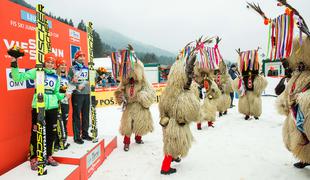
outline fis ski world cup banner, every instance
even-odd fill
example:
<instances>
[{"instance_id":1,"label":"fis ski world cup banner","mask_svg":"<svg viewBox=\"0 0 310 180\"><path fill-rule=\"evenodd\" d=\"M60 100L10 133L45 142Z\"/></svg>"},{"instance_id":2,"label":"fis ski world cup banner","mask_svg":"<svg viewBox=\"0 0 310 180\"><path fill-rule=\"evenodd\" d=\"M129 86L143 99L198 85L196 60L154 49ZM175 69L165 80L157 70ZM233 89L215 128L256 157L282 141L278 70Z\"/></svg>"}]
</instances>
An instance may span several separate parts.
<instances>
[{"instance_id":1,"label":"fis ski world cup banner","mask_svg":"<svg viewBox=\"0 0 310 180\"><path fill-rule=\"evenodd\" d=\"M0 85L1 103L1 107L0 111L1 115L0 124L0 157L1 161L0 166L0 176L8 170L13 168L26 160L29 149L29 141L31 126L31 103L34 92L34 81L30 80L22 82L14 82L12 78L10 64L11 58L7 54L7 50L15 45L23 48L25 52L25 56L18 59L19 72L24 72L35 67L36 53L36 35L35 30L36 24L36 17L35 10L27 8L7 0L1 0L0 5L1 8L0 15L0 76L1 80ZM57 56L62 57L67 61L68 69L70 68L74 53L78 50L83 50L87 55L87 35L86 33L52 18L46 16L50 32L52 51ZM49 9L48 6L44 8L48 15ZM14 149L14 156L9 156L12 152Z\"/></svg>"}]
</instances>

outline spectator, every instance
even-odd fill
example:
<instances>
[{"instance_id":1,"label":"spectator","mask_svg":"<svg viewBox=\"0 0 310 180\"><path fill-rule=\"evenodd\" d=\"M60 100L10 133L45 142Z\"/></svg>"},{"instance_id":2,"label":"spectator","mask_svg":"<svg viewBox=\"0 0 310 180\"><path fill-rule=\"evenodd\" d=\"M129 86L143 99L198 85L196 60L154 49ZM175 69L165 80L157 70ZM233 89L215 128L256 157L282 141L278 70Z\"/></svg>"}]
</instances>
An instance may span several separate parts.
<instances>
[{"instance_id":1,"label":"spectator","mask_svg":"<svg viewBox=\"0 0 310 180\"><path fill-rule=\"evenodd\" d=\"M235 64L232 64L229 70L229 73L232 79L233 80L237 78L239 75L240 77L240 73L239 73ZM234 107L236 105L233 105L234 93L235 92L231 92L230 95L231 99L231 103L230 108Z\"/></svg>"}]
</instances>

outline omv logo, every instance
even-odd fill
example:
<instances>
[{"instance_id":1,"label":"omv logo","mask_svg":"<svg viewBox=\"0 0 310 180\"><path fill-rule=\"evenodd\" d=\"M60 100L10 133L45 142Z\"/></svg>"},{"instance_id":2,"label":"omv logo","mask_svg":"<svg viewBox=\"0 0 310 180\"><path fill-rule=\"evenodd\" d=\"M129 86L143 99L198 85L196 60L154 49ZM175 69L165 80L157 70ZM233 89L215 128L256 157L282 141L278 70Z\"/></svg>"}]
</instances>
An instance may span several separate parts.
<instances>
[{"instance_id":1,"label":"omv logo","mask_svg":"<svg viewBox=\"0 0 310 180\"><path fill-rule=\"evenodd\" d=\"M7 68L6 71L7 86L7 90L18 90L23 89L34 88L35 86L35 81L33 80L28 80L20 82L15 82L12 77L11 70L11 68ZM19 72L22 73L26 72L31 69L19 69Z\"/></svg>"}]
</instances>

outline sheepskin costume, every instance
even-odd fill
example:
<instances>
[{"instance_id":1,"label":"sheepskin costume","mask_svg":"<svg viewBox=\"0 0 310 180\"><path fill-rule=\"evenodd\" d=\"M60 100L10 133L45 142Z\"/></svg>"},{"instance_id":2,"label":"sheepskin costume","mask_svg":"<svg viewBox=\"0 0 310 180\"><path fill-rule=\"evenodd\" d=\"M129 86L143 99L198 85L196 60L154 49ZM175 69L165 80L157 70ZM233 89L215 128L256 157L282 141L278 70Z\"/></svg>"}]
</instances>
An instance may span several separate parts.
<instances>
[{"instance_id":1,"label":"sheepskin costume","mask_svg":"<svg viewBox=\"0 0 310 180\"><path fill-rule=\"evenodd\" d=\"M156 96L155 90L153 88L146 79L144 72L144 66L142 62L137 59L134 63L134 67L129 73L126 77L123 77L115 93L116 100L119 105L123 105L123 113L121 118L121 122L119 130L124 137L124 150L127 151L129 150L130 138L131 134L135 134L135 139L137 144L143 144L141 137L146 134L153 131L153 122L150 110L150 106L155 102Z\"/></svg>"},{"instance_id":2,"label":"sheepskin costume","mask_svg":"<svg viewBox=\"0 0 310 180\"><path fill-rule=\"evenodd\" d=\"M222 61L220 64L220 67L218 71L214 71L214 76L213 78L214 80L218 86L221 92L221 94L217 101L217 111L219 112L219 116L225 115L227 114L227 110L230 108L231 102L230 93L233 92L232 85L232 80L227 70L226 64Z\"/></svg>"},{"instance_id":3,"label":"sheepskin costume","mask_svg":"<svg viewBox=\"0 0 310 180\"><path fill-rule=\"evenodd\" d=\"M259 64L256 65L256 68L250 69L251 68L245 69L247 70L242 69L242 64L241 59L240 59L238 63L239 68L239 72L242 72L242 77L240 78L236 78L233 82L232 86L233 86L234 91L238 92L239 97L238 108L238 109L240 113L245 115L245 120L249 120L250 116L254 116L254 117L257 121L262 113L262 104L261 95L264 90L267 86L268 83L265 77L259 74ZM258 63L258 58L257 61ZM241 58L241 54L240 57Z\"/></svg>"},{"instance_id":4,"label":"sheepskin costume","mask_svg":"<svg viewBox=\"0 0 310 180\"><path fill-rule=\"evenodd\" d=\"M217 85L213 80L213 78L214 70L202 68L197 65L194 68L195 80L201 87L205 88L206 92L205 99L203 99L203 102L200 108L200 118L198 123L197 124L197 129L200 130L202 129L202 123L204 122L208 122L208 127L214 127L214 123L216 119L217 106L217 102L221 94L221 92Z\"/></svg>"},{"instance_id":5,"label":"sheepskin costume","mask_svg":"<svg viewBox=\"0 0 310 180\"><path fill-rule=\"evenodd\" d=\"M200 130L201 130L201 123L207 121L209 127L215 127L213 126L213 122L215 122L216 118L217 106L217 102L220 96L221 96L221 92L216 83L211 79L207 79L205 83L206 95L205 99L204 99L200 109L200 121L201 122L197 123L197 129Z\"/></svg>"},{"instance_id":6,"label":"sheepskin costume","mask_svg":"<svg viewBox=\"0 0 310 180\"><path fill-rule=\"evenodd\" d=\"M164 146L163 148L165 156L162 166L161 171L162 174L168 174L175 173L176 169L170 167L171 161L175 160L178 161L180 157L184 157L187 155L192 143L193 139L192 134L190 130L190 123L199 120L199 111L200 105L199 100L198 85L192 84L193 68L196 57L195 55L187 60L177 60L172 66L168 78L167 85L160 98L159 106L160 116L160 124L162 125L163 135L163 140Z\"/></svg>"},{"instance_id":7,"label":"sheepskin costume","mask_svg":"<svg viewBox=\"0 0 310 180\"><path fill-rule=\"evenodd\" d=\"M310 37L304 37L303 40L302 45L300 45L299 40L295 39L293 43L293 50L291 56L288 58L289 66L293 70L292 76L289 81L284 91L277 99L277 108L280 114L286 115L286 118L283 127L283 140L286 147L300 162L293 164L298 168L303 168L310 164L310 145L309 141L310 137L310 93L309 89L310 77ZM296 119L300 119L303 120L303 123L296 123Z\"/></svg>"}]
</instances>

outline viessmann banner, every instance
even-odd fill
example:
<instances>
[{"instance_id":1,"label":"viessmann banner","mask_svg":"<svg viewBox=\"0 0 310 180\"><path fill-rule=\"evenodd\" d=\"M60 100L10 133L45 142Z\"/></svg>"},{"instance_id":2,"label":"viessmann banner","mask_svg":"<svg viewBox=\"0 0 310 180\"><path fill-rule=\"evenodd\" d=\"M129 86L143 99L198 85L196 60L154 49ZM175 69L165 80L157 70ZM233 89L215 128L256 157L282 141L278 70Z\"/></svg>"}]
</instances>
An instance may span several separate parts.
<instances>
[{"instance_id":1,"label":"viessmann banner","mask_svg":"<svg viewBox=\"0 0 310 180\"><path fill-rule=\"evenodd\" d=\"M0 112L1 116L0 121L0 157L1 161L0 166L0 175L17 165L26 160L27 155L29 148L29 143L31 120L31 102L34 91L34 81L30 80L22 82L14 82L11 75L10 58L7 54L7 50L15 45L19 46L25 49L26 55L22 58L18 60L18 65L21 73L27 71L35 67L36 53L36 47L35 34L36 20L35 11L24 7L7 0L0 0L0 82L0 92L1 96L0 107ZM74 53L81 48L87 54L87 34L84 32L49 17L47 17L49 28L50 28L52 49L57 56L65 58L69 66ZM12 151L14 149L14 156L8 156ZM44 9L49 12L48 6Z\"/></svg>"},{"instance_id":2,"label":"viessmann banner","mask_svg":"<svg viewBox=\"0 0 310 180\"><path fill-rule=\"evenodd\" d=\"M0 26L1 30L0 38L1 42L0 46L1 50L1 55L2 59L8 62L10 57L6 54L6 50L10 48L15 45L19 46L25 49L26 55L19 61L19 65L28 68L34 67L36 56L36 47L35 34L36 20L35 11L29 9L17 8L9 10L5 8L1 8L1 14L5 14L1 18ZM53 19L47 17L49 26L53 53L60 57L64 57L70 64L73 56L76 51L80 49L87 51L86 33L76 29L70 26ZM11 90L20 89L21 85L17 83L7 82L7 90ZM1 4L1 7L5 7L15 5L10 2L2 1ZM10 74L7 72L6 77L7 81L10 81ZM20 7L17 4L16 7ZM2 5L3 4L8 4L6 5Z\"/></svg>"}]
</instances>

